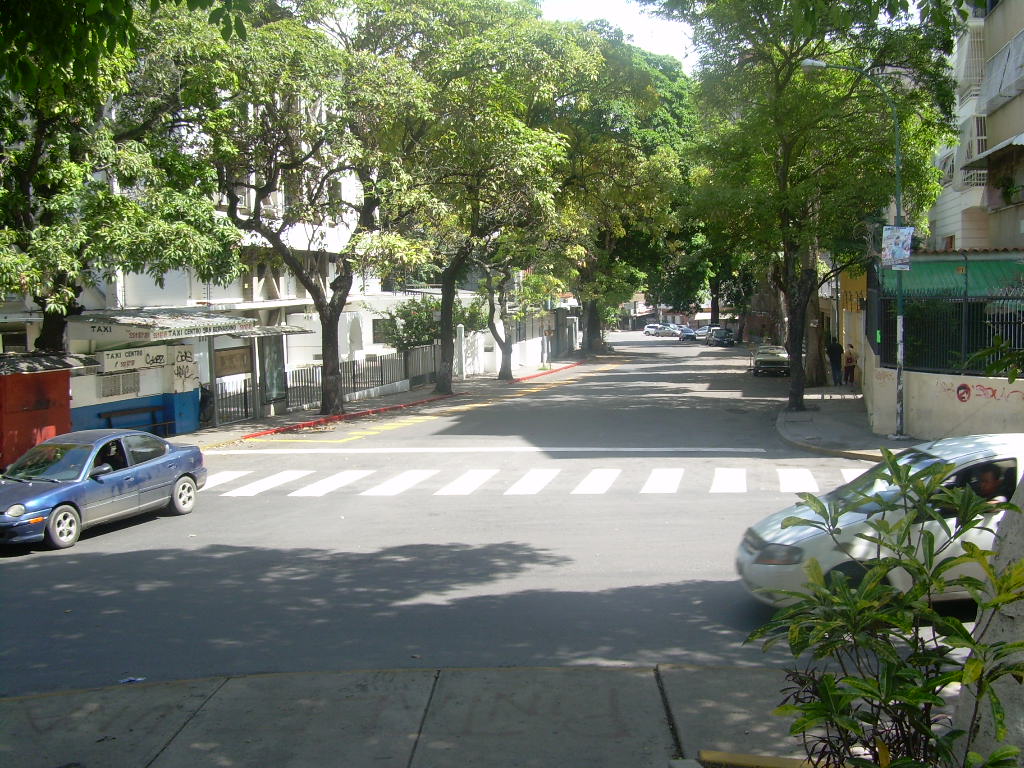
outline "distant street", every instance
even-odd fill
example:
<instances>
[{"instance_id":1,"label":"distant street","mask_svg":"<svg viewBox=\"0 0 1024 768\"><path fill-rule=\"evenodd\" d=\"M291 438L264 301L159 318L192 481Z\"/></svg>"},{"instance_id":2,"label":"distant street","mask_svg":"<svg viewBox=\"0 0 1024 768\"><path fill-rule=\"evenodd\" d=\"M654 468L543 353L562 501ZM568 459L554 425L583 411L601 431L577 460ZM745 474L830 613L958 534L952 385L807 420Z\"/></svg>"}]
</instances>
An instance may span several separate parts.
<instances>
[{"instance_id":1,"label":"distant street","mask_svg":"<svg viewBox=\"0 0 1024 768\"><path fill-rule=\"evenodd\" d=\"M316 431L279 435L207 452L210 481L191 517L147 516L85 536L67 552L21 549L2 552L8 634L3 651L5 695L112 684L130 676L159 680L252 672L416 667L680 663L732 665L770 661L742 639L770 614L738 586L732 564L735 547L748 524L794 501L794 492L827 490L866 468L862 462L803 454L778 440L774 419L787 394L788 379L750 376L745 348L714 348L631 332L610 335L616 355L494 392L493 400L454 399Z\"/></svg>"}]
</instances>

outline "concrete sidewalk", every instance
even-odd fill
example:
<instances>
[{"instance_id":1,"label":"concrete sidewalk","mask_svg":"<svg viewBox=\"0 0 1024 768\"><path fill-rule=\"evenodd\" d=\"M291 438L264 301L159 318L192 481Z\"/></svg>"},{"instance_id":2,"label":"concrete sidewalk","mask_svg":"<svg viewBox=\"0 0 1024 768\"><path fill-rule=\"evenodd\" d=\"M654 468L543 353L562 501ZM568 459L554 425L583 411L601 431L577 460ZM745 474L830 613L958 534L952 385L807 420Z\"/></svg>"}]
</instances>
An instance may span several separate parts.
<instances>
[{"instance_id":1,"label":"concrete sidewalk","mask_svg":"<svg viewBox=\"0 0 1024 768\"><path fill-rule=\"evenodd\" d=\"M653 667L580 667L557 668L409 669L235 676L161 683L129 682L115 687L0 699L0 763L11 768L192 768L234 766L317 768L328 765L394 768L538 767L621 768L693 766L701 750L774 756L744 765L794 765L805 755L800 740L788 735L788 719L771 716L786 682L780 667L657 666ZM848 391L809 390L807 412L779 412L776 424L781 438L798 449L863 459L878 458L881 445L898 451L915 441L892 441L871 433L861 397ZM197 432L173 439L210 448L268 430L289 430L319 418L307 412ZM384 411L438 402L428 388L351 404L350 418L365 418ZM456 398L483 398L514 386L488 378L455 383ZM554 373L575 374L556 364Z\"/></svg>"},{"instance_id":2,"label":"concrete sidewalk","mask_svg":"<svg viewBox=\"0 0 1024 768\"><path fill-rule=\"evenodd\" d=\"M914 438L896 439L889 436L875 434L871 431L863 397L859 392L843 387L820 387L806 389L804 400L806 411L789 411L783 408L777 416L776 427L780 437L792 446L815 453L865 460L879 461L882 447L895 453L924 440Z\"/></svg>"}]
</instances>

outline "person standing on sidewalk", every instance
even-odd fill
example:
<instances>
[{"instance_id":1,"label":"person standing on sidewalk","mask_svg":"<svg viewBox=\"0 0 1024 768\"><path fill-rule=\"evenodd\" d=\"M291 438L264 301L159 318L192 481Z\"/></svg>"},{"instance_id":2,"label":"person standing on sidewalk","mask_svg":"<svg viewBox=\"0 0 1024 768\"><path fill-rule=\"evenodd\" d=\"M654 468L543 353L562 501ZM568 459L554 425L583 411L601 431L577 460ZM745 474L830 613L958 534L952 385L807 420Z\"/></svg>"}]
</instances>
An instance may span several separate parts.
<instances>
[{"instance_id":1,"label":"person standing on sidewalk","mask_svg":"<svg viewBox=\"0 0 1024 768\"><path fill-rule=\"evenodd\" d=\"M826 347L827 356L830 362L833 386L840 386L842 382L841 376L843 360L843 347L833 335Z\"/></svg>"},{"instance_id":2,"label":"person standing on sidewalk","mask_svg":"<svg viewBox=\"0 0 1024 768\"><path fill-rule=\"evenodd\" d=\"M855 370L858 358L852 343L848 343L843 362L844 366L844 383L854 387L855 381Z\"/></svg>"}]
</instances>

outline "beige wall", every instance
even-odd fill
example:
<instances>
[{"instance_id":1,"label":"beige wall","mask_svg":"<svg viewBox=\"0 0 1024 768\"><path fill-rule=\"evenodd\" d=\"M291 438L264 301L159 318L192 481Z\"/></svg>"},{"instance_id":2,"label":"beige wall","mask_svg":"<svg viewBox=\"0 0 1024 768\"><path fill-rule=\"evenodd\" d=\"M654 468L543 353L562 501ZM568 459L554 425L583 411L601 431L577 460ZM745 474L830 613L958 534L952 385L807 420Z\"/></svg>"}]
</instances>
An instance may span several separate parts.
<instances>
[{"instance_id":1,"label":"beige wall","mask_svg":"<svg viewBox=\"0 0 1024 768\"><path fill-rule=\"evenodd\" d=\"M988 59L992 57L1024 27L1024 3L1019 0L1004 0L985 19L984 29L985 41L985 58Z\"/></svg>"},{"instance_id":2,"label":"beige wall","mask_svg":"<svg viewBox=\"0 0 1024 768\"><path fill-rule=\"evenodd\" d=\"M1024 432L1024 379L1008 384L1006 379L924 373L904 371L904 410L905 432L916 439L927 440L951 436L987 433ZM892 434L896 427L896 373L894 369L878 368L876 356L867 351L860 356L864 366L863 387L867 409L873 431L877 434Z\"/></svg>"},{"instance_id":3,"label":"beige wall","mask_svg":"<svg viewBox=\"0 0 1024 768\"><path fill-rule=\"evenodd\" d=\"M1024 204L1019 204L993 212L989 216L989 239L992 248L1017 248L1024 247Z\"/></svg>"},{"instance_id":4,"label":"beige wall","mask_svg":"<svg viewBox=\"0 0 1024 768\"><path fill-rule=\"evenodd\" d=\"M988 147L993 147L1000 143L1016 136L1024 130L1024 95L1018 95L1013 99L989 114L986 119Z\"/></svg>"}]
</instances>

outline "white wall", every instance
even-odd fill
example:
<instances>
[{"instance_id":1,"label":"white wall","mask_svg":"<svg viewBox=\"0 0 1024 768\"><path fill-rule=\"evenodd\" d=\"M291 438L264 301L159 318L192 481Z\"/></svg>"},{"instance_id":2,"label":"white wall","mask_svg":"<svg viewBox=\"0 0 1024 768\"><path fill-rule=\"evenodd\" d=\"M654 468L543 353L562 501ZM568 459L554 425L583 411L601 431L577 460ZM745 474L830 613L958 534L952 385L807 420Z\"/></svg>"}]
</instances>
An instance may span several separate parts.
<instances>
[{"instance_id":1,"label":"white wall","mask_svg":"<svg viewBox=\"0 0 1024 768\"><path fill-rule=\"evenodd\" d=\"M923 440L962 435L989 433L1024 432L1024 379L1008 384L1006 379L971 376L934 374L904 371L904 424L906 434ZM873 431L877 434L892 434L896 427L896 371L892 369L878 367L878 358L870 353L860 357L864 365L864 393Z\"/></svg>"}]
</instances>

